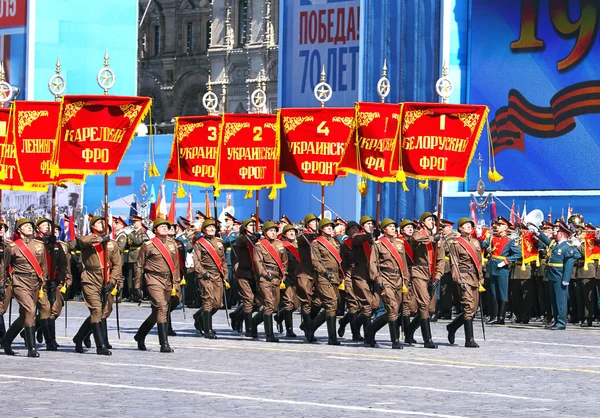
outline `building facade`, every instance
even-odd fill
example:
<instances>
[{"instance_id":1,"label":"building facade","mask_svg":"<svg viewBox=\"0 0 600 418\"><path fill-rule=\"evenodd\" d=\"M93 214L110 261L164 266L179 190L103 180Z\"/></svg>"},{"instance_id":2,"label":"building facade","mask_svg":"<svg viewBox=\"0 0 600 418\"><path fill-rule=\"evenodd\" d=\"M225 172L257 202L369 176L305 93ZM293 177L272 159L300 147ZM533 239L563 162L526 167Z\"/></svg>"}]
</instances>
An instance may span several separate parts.
<instances>
[{"instance_id":1,"label":"building facade","mask_svg":"<svg viewBox=\"0 0 600 418\"><path fill-rule=\"evenodd\" d=\"M267 94L268 111L275 110L277 101L277 68L279 0L150 0L139 0L140 20L138 58L138 95L153 97L153 123L167 125L177 116L206 114L201 98L207 91L207 82L220 99L220 111L236 113L254 112L250 102L250 95L260 81Z\"/></svg>"}]
</instances>

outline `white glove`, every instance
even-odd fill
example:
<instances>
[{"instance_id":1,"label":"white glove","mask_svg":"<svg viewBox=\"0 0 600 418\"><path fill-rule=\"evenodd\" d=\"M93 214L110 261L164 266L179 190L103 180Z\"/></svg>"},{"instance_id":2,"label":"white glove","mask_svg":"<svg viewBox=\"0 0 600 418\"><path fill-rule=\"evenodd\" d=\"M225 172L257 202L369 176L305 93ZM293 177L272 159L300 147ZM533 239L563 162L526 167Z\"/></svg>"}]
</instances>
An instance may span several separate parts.
<instances>
[{"instance_id":1,"label":"white glove","mask_svg":"<svg viewBox=\"0 0 600 418\"><path fill-rule=\"evenodd\" d=\"M569 285L569 283L567 282L562 281L562 283L561 281L562 285L568 287Z\"/></svg>"},{"instance_id":2,"label":"white glove","mask_svg":"<svg viewBox=\"0 0 600 418\"><path fill-rule=\"evenodd\" d=\"M578 247L583 243L577 238L572 238L571 241L572 245L576 247Z\"/></svg>"},{"instance_id":3,"label":"white glove","mask_svg":"<svg viewBox=\"0 0 600 418\"><path fill-rule=\"evenodd\" d=\"M595 236L596 240L600 240L600 228L596 228L595 232Z\"/></svg>"},{"instance_id":4,"label":"white glove","mask_svg":"<svg viewBox=\"0 0 600 418\"><path fill-rule=\"evenodd\" d=\"M481 237L483 232L482 227L478 225L475 229L476 233L476 237L479 238Z\"/></svg>"},{"instance_id":5,"label":"white glove","mask_svg":"<svg viewBox=\"0 0 600 418\"><path fill-rule=\"evenodd\" d=\"M503 261L500 261L497 266L499 268L501 268L505 266L507 264Z\"/></svg>"},{"instance_id":6,"label":"white glove","mask_svg":"<svg viewBox=\"0 0 600 418\"><path fill-rule=\"evenodd\" d=\"M532 224L528 226L528 230L533 233L536 234L540 233L539 232L539 231L538 227Z\"/></svg>"}]
</instances>

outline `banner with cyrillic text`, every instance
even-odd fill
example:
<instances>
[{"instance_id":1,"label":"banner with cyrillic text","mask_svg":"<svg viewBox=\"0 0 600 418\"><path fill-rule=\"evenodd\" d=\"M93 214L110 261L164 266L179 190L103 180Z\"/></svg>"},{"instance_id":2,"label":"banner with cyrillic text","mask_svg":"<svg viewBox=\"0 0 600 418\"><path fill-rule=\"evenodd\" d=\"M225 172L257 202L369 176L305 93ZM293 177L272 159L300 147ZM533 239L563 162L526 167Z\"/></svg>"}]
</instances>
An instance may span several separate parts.
<instances>
[{"instance_id":1,"label":"banner with cyrillic text","mask_svg":"<svg viewBox=\"0 0 600 418\"><path fill-rule=\"evenodd\" d=\"M222 116L190 116L176 118L174 138L170 160L165 175L165 179L187 184L207 187L215 185L215 179L219 141L221 134Z\"/></svg>"},{"instance_id":2,"label":"banner with cyrillic text","mask_svg":"<svg viewBox=\"0 0 600 418\"><path fill-rule=\"evenodd\" d=\"M486 120L489 109L482 105L471 105L403 102L401 133L401 164L406 176L421 179L428 179L464 181L466 176L466 172L474 154L481 132Z\"/></svg>"},{"instance_id":3,"label":"banner with cyrillic text","mask_svg":"<svg viewBox=\"0 0 600 418\"><path fill-rule=\"evenodd\" d=\"M276 115L268 114L224 114L222 122L221 141L218 154L218 160L216 188L227 189L256 190L269 187L279 188L284 187L283 178L278 169L279 159L279 144L276 133Z\"/></svg>"},{"instance_id":4,"label":"banner with cyrillic text","mask_svg":"<svg viewBox=\"0 0 600 418\"><path fill-rule=\"evenodd\" d=\"M100 96L73 96L67 95L62 99L61 116L57 137L58 143L53 160L52 178L56 178L59 173L100 174L111 174L117 171L124 154L129 145L137 126L150 109L152 99L145 97Z\"/></svg>"},{"instance_id":5,"label":"banner with cyrillic text","mask_svg":"<svg viewBox=\"0 0 600 418\"><path fill-rule=\"evenodd\" d=\"M301 108L299 109L279 109L279 130L281 145L280 170L285 173L292 174L303 182L327 185L333 184L339 175L345 176L338 169L350 141L355 137L354 108Z\"/></svg>"},{"instance_id":6,"label":"banner with cyrillic text","mask_svg":"<svg viewBox=\"0 0 600 418\"><path fill-rule=\"evenodd\" d=\"M356 133L355 140L348 146L340 167L341 171L358 175L375 181L382 182L396 181L395 174L398 170L397 143L401 106L397 104L367 103L356 103Z\"/></svg>"}]
</instances>

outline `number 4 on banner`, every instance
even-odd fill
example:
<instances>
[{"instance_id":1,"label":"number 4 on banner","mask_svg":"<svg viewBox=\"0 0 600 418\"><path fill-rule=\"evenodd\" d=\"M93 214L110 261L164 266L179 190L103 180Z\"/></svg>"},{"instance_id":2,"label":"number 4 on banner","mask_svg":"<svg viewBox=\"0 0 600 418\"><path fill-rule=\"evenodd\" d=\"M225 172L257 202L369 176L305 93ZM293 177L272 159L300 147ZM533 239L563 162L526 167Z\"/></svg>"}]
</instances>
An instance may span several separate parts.
<instances>
[{"instance_id":1,"label":"number 4 on banner","mask_svg":"<svg viewBox=\"0 0 600 418\"><path fill-rule=\"evenodd\" d=\"M322 134L323 134L326 136L330 135L329 134L329 129L326 125L326 121L322 121L317 128L317 133Z\"/></svg>"}]
</instances>

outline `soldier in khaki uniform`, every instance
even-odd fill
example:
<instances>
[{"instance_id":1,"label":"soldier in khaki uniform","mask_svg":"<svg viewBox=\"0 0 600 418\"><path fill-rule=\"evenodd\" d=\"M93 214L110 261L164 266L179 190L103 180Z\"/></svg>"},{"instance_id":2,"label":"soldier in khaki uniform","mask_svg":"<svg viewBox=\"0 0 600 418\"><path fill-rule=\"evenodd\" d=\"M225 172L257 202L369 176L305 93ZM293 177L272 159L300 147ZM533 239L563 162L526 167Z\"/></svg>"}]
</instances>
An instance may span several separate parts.
<instances>
[{"instance_id":1,"label":"soldier in khaki uniform","mask_svg":"<svg viewBox=\"0 0 600 418\"><path fill-rule=\"evenodd\" d=\"M411 272L413 290L418 309L418 314L420 318L420 324L425 348L438 348L432 340L429 315L430 295L429 287L439 280L443 273L445 261L443 247L436 245L442 236L433 233L435 226L436 217L431 212L425 212L420 216L420 221L423 226L421 230L415 232L411 238L411 244L414 256L414 262ZM408 330L405 330L407 337L411 339L415 331L419 324L411 325Z\"/></svg>"},{"instance_id":2,"label":"soldier in khaki uniform","mask_svg":"<svg viewBox=\"0 0 600 418\"><path fill-rule=\"evenodd\" d=\"M298 251L297 230L293 225L289 224L283 227L283 238L282 243L285 247L287 252L288 265L285 278L285 288L282 294L282 298L284 309L284 314L286 333L286 337L297 337L293 330L293 312L297 307L297 281L296 272L297 266L300 260L300 256Z\"/></svg>"},{"instance_id":3,"label":"soldier in khaki uniform","mask_svg":"<svg viewBox=\"0 0 600 418\"><path fill-rule=\"evenodd\" d=\"M79 330L72 340L76 346L76 352L83 353L83 339L92 331L96 345L96 352L100 355L112 355L107 345L102 320L106 318L105 311L110 312L111 293L116 289L122 276L121 271L121 258L117 243L109 238L111 237L106 232L104 221L100 216L94 216L90 222L91 234L81 237L78 241L84 268L81 279L82 291L86 305L90 311L90 315L82 324ZM105 277L108 273L108 282L105 281Z\"/></svg>"},{"instance_id":4,"label":"soldier in khaki uniform","mask_svg":"<svg viewBox=\"0 0 600 418\"><path fill-rule=\"evenodd\" d=\"M62 241L56 241L61 246L66 258L66 274L64 278L64 281L58 284L57 288L60 289L56 294L56 299L52 307L50 315L50 319L55 322L58 317L60 317L69 290L72 284L72 278L70 262L71 260L71 248L76 245L76 241L74 240L69 243ZM54 234L57 239L62 231L60 226L54 223ZM54 339L55 346L60 347L56 342Z\"/></svg>"},{"instance_id":5,"label":"soldier in khaki uniform","mask_svg":"<svg viewBox=\"0 0 600 418\"><path fill-rule=\"evenodd\" d=\"M7 274L3 285L0 289L0 343L2 340L6 332L5 321L3 316L9 308L9 304L12 297L12 287L10 278ZM4 269L6 265L5 256L5 249L11 242L5 235L8 230L8 226L3 219L0 219L0 264Z\"/></svg>"},{"instance_id":6,"label":"soldier in khaki uniform","mask_svg":"<svg viewBox=\"0 0 600 418\"><path fill-rule=\"evenodd\" d=\"M279 305L280 297L280 284L284 281L288 266L288 262L287 251L281 241L277 239L278 226L274 223L269 221L264 224L262 230L265 237L257 242L254 248L254 259L258 280L257 286L259 294L263 302L263 311L255 315L252 322L252 339L258 339L257 328L260 323L264 320L264 325L267 342L280 342L274 335L273 326L273 314Z\"/></svg>"},{"instance_id":7,"label":"soldier in khaki uniform","mask_svg":"<svg viewBox=\"0 0 600 418\"><path fill-rule=\"evenodd\" d=\"M403 295L402 312L402 324L405 334L405 343L410 344L416 344L416 341L411 334L405 333L412 328L416 329L419 321L418 310L412 282L412 275L405 282L408 291ZM408 219L403 219L400 224L400 233L397 238L403 242L409 273L411 272L414 261L414 255L411 243L411 239L415 231L416 224ZM416 315L412 322L411 321L411 315Z\"/></svg>"},{"instance_id":8,"label":"soldier in khaki uniform","mask_svg":"<svg viewBox=\"0 0 600 418\"><path fill-rule=\"evenodd\" d=\"M318 236L317 232L319 220L317 216L313 214L307 214L304 219L305 231L299 235L297 240L300 259L296 269L297 285L297 295L300 302L302 321L301 329L303 328L307 341L315 343L314 334L311 330L313 318L311 314L311 310L315 293L315 273L312 262L311 243Z\"/></svg>"},{"instance_id":9,"label":"soldier in khaki uniform","mask_svg":"<svg viewBox=\"0 0 600 418\"><path fill-rule=\"evenodd\" d=\"M471 237L471 233L475 226L473 221L468 218L461 218L458 222L460 237L448 238L448 244L450 251L450 259L453 279L459 290L461 299L462 311L451 323L447 325L449 344L454 344L456 331L463 325L465 330L465 347L478 348L478 344L474 341L473 332L473 319L477 311L479 300L479 288L483 286L484 280L482 269L482 257L481 248L478 240Z\"/></svg>"},{"instance_id":10,"label":"soldier in khaki uniform","mask_svg":"<svg viewBox=\"0 0 600 418\"><path fill-rule=\"evenodd\" d=\"M52 318L52 310L60 293L60 289L66 280L67 272L67 258L62 246L57 241L52 229L52 223L50 219L44 218L39 218L36 223L38 235L38 240L44 245L47 256L48 266L48 273L45 283L46 283L43 295L38 300L40 328L46 342L46 349L49 351L57 351L55 331L55 319Z\"/></svg>"},{"instance_id":11,"label":"soldier in khaki uniform","mask_svg":"<svg viewBox=\"0 0 600 418\"><path fill-rule=\"evenodd\" d=\"M12 266L12 278L13 296L19 304L19 316L9 328L2 342L5 353L10 356L15 354L11 347L13 340L20 331L25 327L25 343L28 350L28 357L39 357L36 347L35 332L35 311L41 287L43 286L48 271L44 245L33 237L34 223L26 218L20 218L16 225L17 238L6 247L4 257L6 263L0 270L0 298L6 297L2 291L4 289L8 268Z\"/></svg>"},{"instance_id":12,"label":"soldier in khaki uniform","mask_svg":"<svg viewBox=\"0 0 600 418\"><path fill-rule=\"evenodd\" d=\"M310 336L309 341L314 341L314 333L326 320L328 333L328 345L339 345L336 332L336 313L339 296L339 287L342 282L344 275L342 272L342 262L339 243L334 237L334 224L331 220L324 218L319 223L319 228L321 235L313 240L311 247L312 254L311 258L313 267L317 274L317 278L316 287L324 310L320 312L310 327Z\"/></svg>"},{"instance_id":13,"label":"soldier in khaki uniform","mask_svg":"<svg viewBox=\"0 0 600 418\"><path fill-rule=\"evenodd\" d=\"M155 237L143 244L137 261L134 273L134 285L133 298L139 301L143 297L141 287L143 277L144 277L151 302L152 312L142 324L134 337L138 344L138 350L146 351L145 338L151 329L157 324L160 347L160 352L167 353L173 352L168 341L168 318L171 296L176 292L176 288L180 280L180 269L176 243L174 239L168 236L170 224L167 220L158 217L153 224L153 230Z\"/></svg>"},{"instance_id":14,"label":"soldier in khaki uniform","mask_svg":"<svg viewBox=\"0 0 600 418\"><path fill-rule=\"evenodd\" d=\"M396 231L397 223L388 217L381 221L381 226L384 236L374 243L371 249L369 265L371 278L375 283L384 303L386 313L378 317L369 327L366 332L365 342L372 347L376 347L375 334L388 322L392 345L392 349L402 349L399 339L398 315L402 301L403 282L410 277L404 247L401 240L397 238Z\"/></svg>"},{"instance_id":15,"label":"soldier in khaki uniform","mask_svg":"<svg viewBox=\"0 0 600 418\"><path fill-rule=\"evenodd\" d=\"M130 220L134 229L127 237L127 242L124 250L122 250L124 255L126 254L124 265L123 273L127 281L127 296L131 298L131 292L133 289L133 276L138 257L139 257L140 249L143 244L148 238L144 230L142 217L135 215L130 218ZM118 247L122 247L120 243Z\"/></svg>"},{"instance_id":16,"label":"soldier in khaki uniform","mask_svg":"<svg viewBox=\"0 0 600 418\"><path fill-rule=\"evenodd\" d=\"M351 328L353 341L362 341L364 340L360 333L360 328L363 321L356 321L362 311L362 307L357 297L353 287L352 272L354 268L355 264L353 253L352 239L360 232L360 227L356 221L351 221L346 224L345 232L349 236L342 242L341 249L341 255L343 262L342 266L345 273L344 281L345 293L345 297L347 308L347 313L339 321L338 336L343 337L345 333L345 326L349 323Z\"/></svg>"},{"instance_id":17,"label":"soldier in khaki uniform","mask_svg":"<svg viewBox=\"0 0 600 418\"><path fill-rule=\"evenodd\" d=\"M194 245L194 269L197 276L203 303L202 310L202 317L204 337L210 339L216 339L217 336L212 326L212 316L223 306L223 285L227 286L228 271L225 247L221 238L216 235L217 230L216 225L216 221L212 219L206 219L202 224L203 237L198 239Z\"/></svg>"},{"instance_id":18,"label":"soldier in khaki uniform","mask_svg":"<svg viewBox=\"0 0 600 418\"><path fill-rule=\"evenodd\" d=\"M437 307L432 310L430 305L430 313L433 321L434 316L432 312L435 312L435 316L444 319L451 319L452 315L452 311L454 288L454 284L452 278L448 252L449 250L444 241L453 235L453 222L447 220L441 219L441 229L442 236L440 245L444 250L445 261L443 274L440 279L439 284L439 299L437 299ZM432 298L432 304L434 298Z\"/></svg>"}]
</instances>

